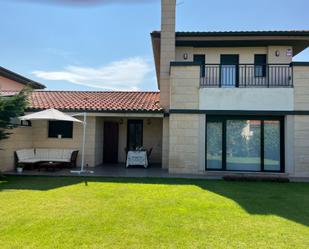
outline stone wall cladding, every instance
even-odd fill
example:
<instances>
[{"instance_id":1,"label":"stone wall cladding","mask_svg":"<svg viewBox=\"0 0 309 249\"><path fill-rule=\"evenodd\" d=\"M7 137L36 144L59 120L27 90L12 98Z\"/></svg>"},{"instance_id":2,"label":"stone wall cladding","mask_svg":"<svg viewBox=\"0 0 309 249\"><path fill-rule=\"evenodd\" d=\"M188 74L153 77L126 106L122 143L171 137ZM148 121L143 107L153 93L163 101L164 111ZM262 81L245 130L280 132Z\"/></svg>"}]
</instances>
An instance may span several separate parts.
<instances>
[{"instance_id":1,"label":"stone wall cladding","mask_svg":"<svg viewBox=\"0 0 309 249\"><path fill-rule=\"evenodd\" d=\"M309 177L309 116L295 116L294 119L294 172L295 176L304 177ZM294 86L294 106L295 110L309 111L309 66L296 66L293 68Z\"/></svg>"},{"instance_id":2,"label":"stone wall cladding","mask_svg":"<svg viewBox=\"0 0 309 249\"><path fill-rule=\"evenodd\" d=\"M309 110L309 67L304 66L302 67L297 66L293 68L293 74L294 82L293 80L294 86L294 106L295 110Z\"/></svg>"},{"instance_id":3,"label":"stone wall cladding","mask_svg":"<svg viewBox=\"0 0 309 249\"><path fill-rule=\"evenodd\" d=\"M295 131L295 135L294 139L295 143L294 152L294 173L296 177L309 177L309 116L296 116L294 117L295 123L294 122Z\"/></svg>"},{"instance_id":4,"label":"stone wall cladding","mask_svg":"<svg viewBox=\"0 0 309 249\"><path fill-rule=\"evenodd\" d=\"M171 101L170 106L171 109L199 109L199 98L200 76L200 66L171 66L171 91L170 96L171 94L170 101Z\"/></svg>"},{"instance_id":5,"label":"stone wall cladding","mask_svg":"<svg viewBox=\"0 0 309 249\"><path fill-rule=\"evenodd\" d=\"M201 173L200 161L201 155L202 157L200 147L201 141L206 141L200 135L200 130L206 127L201 127L203 123L200 119L205 119L205 115L195 114L170 114L170 147L169 171L170 173L183 174L197 174Z\"/></svg>"},{"instance_id":6,"label":"stone wall cladding","mask_svg":"<svg viewBox=\"0 0 309 249\"><path fill-rule=\"evenodd\" d=\"M0 145L0 171L8 171L13 170L15 166L14 161L14 152L19 149L24 149L31 148L33 147L32 132L32 127L21 127L19 128L14 129L10 132L12 132L11 136L7 139L3 140L1 140Z\"/></svg>"}]
</instances>

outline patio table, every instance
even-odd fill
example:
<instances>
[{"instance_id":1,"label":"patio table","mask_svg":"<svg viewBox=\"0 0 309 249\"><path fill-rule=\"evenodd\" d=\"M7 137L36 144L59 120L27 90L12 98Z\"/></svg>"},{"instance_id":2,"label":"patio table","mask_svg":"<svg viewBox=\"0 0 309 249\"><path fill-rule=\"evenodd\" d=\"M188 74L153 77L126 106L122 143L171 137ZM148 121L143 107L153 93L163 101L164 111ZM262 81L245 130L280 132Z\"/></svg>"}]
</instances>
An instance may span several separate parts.
<instances>
[{"instance_id":1,"label":"patio table","mask_svg":"<svg viewBox=\"0 0 309 249\"><path fill-rule=\"evenodd\" d=\"M129 151L127 156L126 166L128 169L128 167L133 165L135 166L137 165L144 166L146 169L148 166L147 151Z\"/></svg>"},{"instance_id":2,"label":"patio table","mask_svg":"<svg viewBox=\"0 0 309 249\"><path fill-rule=\"evenodd\" d=\"M56 168L60 169L63 164L62 162L53 162L49 161L51 162L42 162L38 164L39 168L39 171L41 171L41 168L45 168L46 170L53 169L51 170L56 171Z\"/></svg>"}]
</instances>

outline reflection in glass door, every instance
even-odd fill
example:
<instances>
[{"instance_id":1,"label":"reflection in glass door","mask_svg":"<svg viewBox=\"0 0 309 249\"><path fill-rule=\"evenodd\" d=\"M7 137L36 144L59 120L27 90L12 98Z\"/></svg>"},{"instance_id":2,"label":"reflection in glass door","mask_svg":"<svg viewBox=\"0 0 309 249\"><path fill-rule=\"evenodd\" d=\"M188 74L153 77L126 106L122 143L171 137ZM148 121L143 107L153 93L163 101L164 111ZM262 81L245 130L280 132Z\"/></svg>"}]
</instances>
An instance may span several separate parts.
<instances>
[{"instance_id":1,"label":"reflection in glass door","mask_svg":"<svg viewBox=\"0 0 309 249\"><path fill-rule=\"evenodd\" d=\"M227 154L226 159L226 170L236 170L257 171L261 171L261 120L227 120L226 151Z\"/></svg>"},{"instance_id":2,"label":"reflection in glass door","mask_svg":"<svg viewBox=\"0 0 309 249\"><path fill-rule=\"evenodd\" d=\"M222 169L222 127L223 127L221 122L208 122L207 125L207 165L208 169Z\"/></svg>"},{"instance_id":3,"label":"reflection in glass door","mask_svg":"<svg viewBox=\"0 0 309 249\"><path fill-rule=\"evenodd\" d=\"M260 117L232 116L207 116L206 135L206 170L248 171L259 172L259 171L284 172L284 122L282 117L270 117L264 116Z\"/></svg>"},{"instance_id":4,"label":"reflection in glass door","mask_svg":"<svg viewBox=\"0 0 309 249\"><path fill-rule=\"evenodd\" d=\"M235 87L236 85L236 73L237 73L236 69L236 65L221 65L221 86L224 87Z\"/></svg>"},{"instance_id":5,"label":"reflection in glass door","mask_svg":"<svg viewBox=\"0 0 309 249\"><path fill-rule=\"evenodd\" d=\"M278 171L280 170L281 160L280 145L281 147L280 130L280 122L275 120L265 120L264 123L264 170L267 171Z\"/></svg>"},{"instance_id":6,"label":"reflection in glass door","mask_svg":"<svg viewBox=\"0 0 309 249\"><path fill-rule=\"evenodd\" d=\"M239 55L221 55L221 75L220 73L221 81L221 87L237 87L238 85L238 75L239 59Z\"/></svg>"}]
</instances>

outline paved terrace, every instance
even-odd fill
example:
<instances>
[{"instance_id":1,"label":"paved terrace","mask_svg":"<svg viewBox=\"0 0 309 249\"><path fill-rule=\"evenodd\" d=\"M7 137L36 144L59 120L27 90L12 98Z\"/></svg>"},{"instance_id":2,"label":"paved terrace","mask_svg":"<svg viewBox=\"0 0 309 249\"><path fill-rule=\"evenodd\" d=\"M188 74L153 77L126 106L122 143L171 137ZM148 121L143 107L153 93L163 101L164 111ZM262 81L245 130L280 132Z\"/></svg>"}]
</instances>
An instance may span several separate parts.
<instances>
[{"instance_id":1,"label":"paved terrace","mask_svg":"<svg viewBox=\"0 0 309 249\"><path fill-rule=\"evenodd\" d=\"M245 176L263 176L258 172L240 172L236 173L230 172L210 172L206 175L175 174L169 174L167 169L162 169L161 164L153 164L146 169L142 167L132 167L126 168L124 164L118 164L114 165L103 165L92 168L86 169L94 172L92 173L82 173L84 174L71 173L71 169L68 168L52 170L50 169L43 169L40 171L36 169L34 170L26 170L22 173L18 173L15 171L5 172L4 175L34 176L47 176L70 177L78 176L97 177L122 177L145 178L177 178L200 179L222 179L222 175L233 175L235 174ZM285 174L272 173L265 177L287 177L287 175ZM308 179L292 178L291 181L309 181ZM72 170L76 171L81 170L78 168Z\"/></svg>"}]
</instances>

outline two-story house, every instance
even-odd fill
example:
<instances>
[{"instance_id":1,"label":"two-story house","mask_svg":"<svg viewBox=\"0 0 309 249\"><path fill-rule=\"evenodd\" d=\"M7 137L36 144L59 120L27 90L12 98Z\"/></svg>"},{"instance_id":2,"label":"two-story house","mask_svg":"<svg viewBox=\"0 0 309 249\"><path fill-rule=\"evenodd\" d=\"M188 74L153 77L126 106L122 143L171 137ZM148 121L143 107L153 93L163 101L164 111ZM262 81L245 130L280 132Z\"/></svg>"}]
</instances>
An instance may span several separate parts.
<instances>
[{"instance_id":1,"label":"two-story house","mask_svg":"<svg viewBox=\"0 0 309 249\"><path fill-rule=\"evenodd\" d=\"M29 105L27 113L54 108L72 115L84 112L87 116L87 123L85 153L85 164L91 167L103 167L126 162L127 150L135 150L142 147L152 152L152 162L160 165L171 174L191 174L205 176L220 176L234 172L250 172L261 175L276 175L292 177L309 177L309 63L292 61L293 57L309 46L309 31L207 32L175 32L176 8L176 0L162 0L162 18L161 31L155 31L151 33L159 92L101 92L61 91L35 91L29 94ZM82 128L80 124L75 124L42 120L32 122L31 126L16 129L10 138L0 143L0 170L9 171L14 169L14 150L29 148L67 148L81 150ZM80 152L77 164L80 164Z\"/></svg>"},{"instance_id":2,"label":"two-story house","mask_svg":"<svg viewBox=\"0 0 309 249\"><path fill-rule=\"evenodd\" d=\"M273 31L211 32L175 32L176 0L162 0L162 22L161 31L155 31L151 33L160 97L160 102L166 113L163 123L163 166L168 168L170 173L221 175L228 171L242 172L284 173L290 176L309 177L309 63L292 61L293 57L309 46L309 31Z\"/></svg>"}]
</instances>

